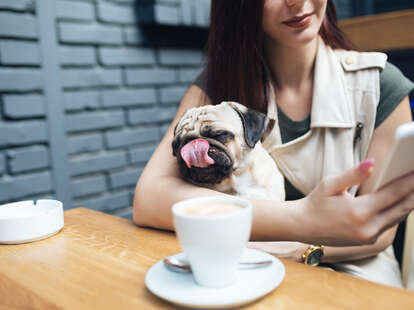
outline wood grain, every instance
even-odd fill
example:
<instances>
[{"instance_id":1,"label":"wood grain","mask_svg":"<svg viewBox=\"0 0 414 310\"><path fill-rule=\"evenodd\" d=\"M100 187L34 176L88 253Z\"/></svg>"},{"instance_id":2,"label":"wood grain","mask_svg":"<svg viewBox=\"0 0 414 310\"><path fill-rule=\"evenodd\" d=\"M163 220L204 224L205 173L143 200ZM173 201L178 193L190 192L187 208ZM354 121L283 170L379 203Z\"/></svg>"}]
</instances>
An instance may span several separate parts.
<instances>
[{"instance_id":1,"label":"wood grain","mask_svg":"<svg viewBox=\"0 0 414 310\"><path fill-rule=\"evenodd\" d=\"M414 10L406 10L400 11L369 16L360 17L342 20L338 24L352 42L359 48L366 51L379 50L409 49L414 48Z\"/></svg>"},{"instance_id":2,"label":"wood grain","mask_svg":"<svg viewBox=\"0 0 414 310\"><path fill-rule=\"evenodd\" d=\"M0 309L149 309L176 309L172 305L161 300L151 294L145 287L144 281L146 272L152 265L164 257L180 251L180 247L173 233L137 227L130 221L95 211L82 208L65 211L65 228L58 234L45 240L21 245L0 246ZM411 309L414 304L414 292L383 286L331 271L283 260L286 267L286 277L278 288L260 300L244 307L248 309Z\"/></svg>"}]
</instances>

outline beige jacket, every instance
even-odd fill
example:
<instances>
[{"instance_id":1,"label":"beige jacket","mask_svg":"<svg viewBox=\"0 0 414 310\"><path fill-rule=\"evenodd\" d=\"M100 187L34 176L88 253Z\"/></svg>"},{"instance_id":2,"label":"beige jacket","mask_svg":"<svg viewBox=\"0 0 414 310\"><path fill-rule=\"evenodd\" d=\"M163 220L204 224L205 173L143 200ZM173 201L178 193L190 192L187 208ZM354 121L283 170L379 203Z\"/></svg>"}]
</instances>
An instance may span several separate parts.
<instances>
[{"instance_id":1,"label":"beige jacket","mask_svg":"<svg viewBox=\"0 0 414 310\"><path fill-rule=\"evenodd\" d=\"M333 50L324 44L323 40L319 39L318 49L315 66L313 98L312 102L310 131L304 135L283 145L279 129L277 125L263 143L264 147L269 151L284 176L299 190L306 195L326 176L339 174L361 162L366 157L374 129L377 106L380 98L379 79L380 70L385 67L387 56L382 53L361 53L353 51ZM401 278L399 268L390 246L387 250L372 258L352 262L348 264L342 263L333 265L332 267L374 281L397 286L401 286ZM268 88L268 116L277 120L277 112L275 98L272 86ZM350 192L355 194L358 187L353 187Z\"/></svg>"}]
</instances>

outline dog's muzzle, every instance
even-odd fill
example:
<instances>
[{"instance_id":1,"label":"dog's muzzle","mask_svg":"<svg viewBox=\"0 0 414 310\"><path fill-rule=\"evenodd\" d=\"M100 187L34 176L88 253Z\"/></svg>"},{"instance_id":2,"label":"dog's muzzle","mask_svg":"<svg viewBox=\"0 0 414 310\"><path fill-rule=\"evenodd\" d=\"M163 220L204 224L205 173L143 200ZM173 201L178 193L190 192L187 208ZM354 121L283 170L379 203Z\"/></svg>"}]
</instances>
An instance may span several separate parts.
<instances>
[{"instance_id":1,"label":"dog's muzzle","mask_svg":"<svg viewBox=\"0 0 414 310\"><path fill-rule=\"evenodd\" d=\"M193 166L200 168L204 168L214 164L216 162L211 158L208 153L209 148L209 144L207 140L203 139L196 139L189 142L182 147L180 151L181 158L183 159L189 169Z\"/></svg>"},{"instance_id":2,"label":"dog's muzzle","mask_svg":"<svg viewBox=\"0 0 414 310\"><path fill-rule=\"evenodd\" d=\"M187 143L179 149L179 152L176 152L180 171L183 177L189 181L198 185L211 185L218 184L223 180L230 176L232 171L233 161L226 150L213 140L209 143L206 139L198 138Z\"/></svg>"}]
</instances>

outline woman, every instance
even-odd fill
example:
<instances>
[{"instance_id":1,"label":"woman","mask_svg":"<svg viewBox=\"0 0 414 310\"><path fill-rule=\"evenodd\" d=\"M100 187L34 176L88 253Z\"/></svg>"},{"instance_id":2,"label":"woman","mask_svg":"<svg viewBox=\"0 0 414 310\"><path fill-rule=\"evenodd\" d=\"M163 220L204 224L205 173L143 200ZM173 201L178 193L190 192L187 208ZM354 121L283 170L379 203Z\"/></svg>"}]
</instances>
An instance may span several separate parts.
<instances>
[{"instance_id":1,"label":"woman","mask_svg":"<svg viewBox=\"0 0 414 310\"><path fill-rule=\"evenodd\" d=\"M247 1L213 0L206 68L203 74L189 88L168 131L148 163L137 184L134 201L134 220L135 224L173 230L171 208L172 203L186 198L221 194L211 190L188 184L180 178L175 158L171 154L173 128L185 110L205 104L217 104L225 100L237 101L244 105L261 111L278 120L279 124L264 143L286 178L287 201L253 201L254 215L251 239L261 241L301 241L284 243L260 243L251 245L299 261L304 253L309 254L309 244L325 245L322 263L334 263L334 268L384 283L400 286L398 267L388 247L393 241L397 224L414 208L414 174L398 180L372 194L373 184L379 172L381 163L387 154L396 126L411 120L407 95L414 86L394 67L387 62L384 54L354 52L337 27L334 6L332 0L275 0ZM336 262L353 261L350 265ZM379 165L374 170L374 159Z\"/></svg>"}]
</instances>

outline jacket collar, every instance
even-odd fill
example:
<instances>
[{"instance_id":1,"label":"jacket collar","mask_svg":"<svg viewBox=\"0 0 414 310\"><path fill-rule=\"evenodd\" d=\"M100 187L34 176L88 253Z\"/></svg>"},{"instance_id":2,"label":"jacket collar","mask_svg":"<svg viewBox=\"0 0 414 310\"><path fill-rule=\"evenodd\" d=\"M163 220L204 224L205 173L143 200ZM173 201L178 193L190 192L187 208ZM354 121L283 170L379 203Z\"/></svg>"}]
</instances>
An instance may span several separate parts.
<instances>
[{"instance_id":1,"label":"jacket collar","mask_svg":"<svg viewBox=\"0 0 414 310\"><path fill-rule=\"evenodd\" d=\"M346 93L346 88L344 72L340 62L332 49L324 43L321 37L318 38L318 49L315 62L314 79L314 85L311 112L311 128L323 127L344 128L350 128L354 126L355 122L352 111L353 107ZM271 82L267 89L268 95L268 115L273 118L277 116L274 90Z\"/></svg>"},{"instance_id":2,"label":"jacket collar","mask_svg":"<svg viewBox=\"0 0 414 310\"><path fill-rule=\"evenodd\" d=\"M353 107L346 93L345 75L343 69L339 60L331 48L325 45L321 37L319 37L318 48L315 65L314 76L314 84L311 113L311 128L323 127L349 128L354 126L355 122L352 111Z\"/></svg>"}]
</instances>

